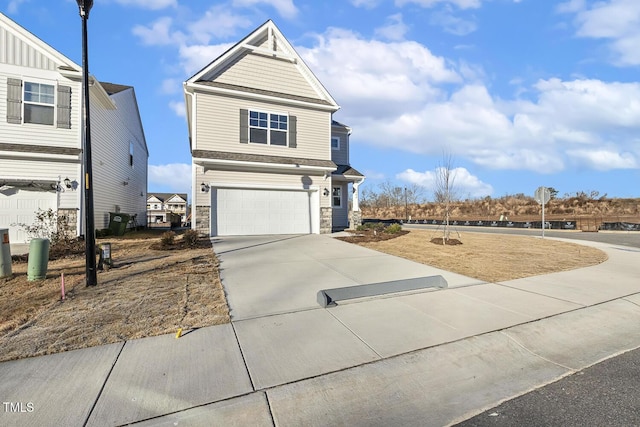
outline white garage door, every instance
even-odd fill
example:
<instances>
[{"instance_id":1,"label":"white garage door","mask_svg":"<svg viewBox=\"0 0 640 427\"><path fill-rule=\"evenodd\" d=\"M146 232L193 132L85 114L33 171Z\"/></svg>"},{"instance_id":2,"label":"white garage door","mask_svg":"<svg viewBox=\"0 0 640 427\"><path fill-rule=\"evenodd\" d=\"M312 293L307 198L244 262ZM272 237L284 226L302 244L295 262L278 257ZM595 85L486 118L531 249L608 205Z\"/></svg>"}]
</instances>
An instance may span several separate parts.
<instances>
[{"instance_id":1,"label":"white garage door","mask_svg":"<svg viewBox=\"0 0 640 427\"><path fill-rule=\"evenodd\" d=\"M40 209L45 211L49 209L57 212L57 194L52 192L17 191L17 193L13 193L9 192L0 192L0 228L9 228L10 243L26 243L28 237L21 227L12 224L25 224L30 225L34 224L38 210Z\"/></svg>"},{"instance_id":2,"label":"white garage door","mask_svg":"<svg viewBox=\"0 0 640 427\"><path fill-rule=\"evenodd\" d=\"M273 234L306 234L311 233L311 193L303 191L244 189L226 189L222 188L212 192L212 235L250 235Z\"/></svg>"}]
</instances>

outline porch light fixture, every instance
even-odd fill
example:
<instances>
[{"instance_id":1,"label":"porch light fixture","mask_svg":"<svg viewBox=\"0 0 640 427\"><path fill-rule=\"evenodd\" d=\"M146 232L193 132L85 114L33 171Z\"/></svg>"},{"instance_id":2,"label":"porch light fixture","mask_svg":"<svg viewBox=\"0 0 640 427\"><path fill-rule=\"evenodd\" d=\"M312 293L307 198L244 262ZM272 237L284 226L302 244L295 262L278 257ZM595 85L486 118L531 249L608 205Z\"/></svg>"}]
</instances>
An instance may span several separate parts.
<instances>
[{"instance_id":1,"label":"porch light fixture","mask_svg":"<svg viewBox=\"0 0 640 427\"><path fill-rule=\"evenodd\" d=\"M203 181L203 183L201 183L201 192L205 193L209 191L210 187L207 183L206 185Z\"/></svg>"},{"instance_id":2,"label":"porch light fixture","mask_svg":"<svg viewBox=\"0 0 640 427\"><path fill-rule=\"evenodd\" d=\"M324 188L323 193L323 195L326 196L324 197L329 196L329 190L328 188Z\"/></svg>"},{"instance_id":3,"label":"porch light fixture","mask_svg":"<svg viewBox=\"0 0 640 427\"><path fill-rule=\"evenodd\" d=\"M80 16L82 20L82 52L83 62L82 67L84 107L84 146L85 190L84 194L85 202L85 247L86 269L86 286L97 286L96 258L95 233L94 204L92 182L92 167L91 144L89 88L89 78L87 28L87 22L89 17L89 13L93 5L93 0L76 0L78 5Z\"/></svg>"},{"instance_id":4,"label":"porch light fixture","mask_svg":"<svg viewBox=\"0 0 640 427\"><path fill-rule=\"evenodd\" d=\"M71 189L72 188L72 184L69 178L67 176L64 181L65 186L67 189Z\"/></svg>"}]
</instances>

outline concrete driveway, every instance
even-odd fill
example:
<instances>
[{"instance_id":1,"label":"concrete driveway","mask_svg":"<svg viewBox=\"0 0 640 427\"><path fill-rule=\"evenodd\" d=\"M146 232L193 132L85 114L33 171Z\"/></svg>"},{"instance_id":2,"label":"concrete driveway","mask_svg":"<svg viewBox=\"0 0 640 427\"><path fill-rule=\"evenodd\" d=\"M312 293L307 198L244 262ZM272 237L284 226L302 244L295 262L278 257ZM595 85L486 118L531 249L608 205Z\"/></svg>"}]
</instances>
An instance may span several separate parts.
<instances>
[{"instance_id":1,"label":"concrete driveway","mask_svg":"<svg viewBox=\"0 0 640 427\"><path fill-rule=\"evenodd\" d=\"M239 236L214 238L213 243L214 250L221 262L220 269L221 278L226 291L233 321L263 316L319 308L316 297L318 290L429 276L442 275L447 281L449 287L454 287L484 283L478 280L371 250L360 246L347 243L325 235L280 235L276 236Z\"/></svg>"}]
</instances>

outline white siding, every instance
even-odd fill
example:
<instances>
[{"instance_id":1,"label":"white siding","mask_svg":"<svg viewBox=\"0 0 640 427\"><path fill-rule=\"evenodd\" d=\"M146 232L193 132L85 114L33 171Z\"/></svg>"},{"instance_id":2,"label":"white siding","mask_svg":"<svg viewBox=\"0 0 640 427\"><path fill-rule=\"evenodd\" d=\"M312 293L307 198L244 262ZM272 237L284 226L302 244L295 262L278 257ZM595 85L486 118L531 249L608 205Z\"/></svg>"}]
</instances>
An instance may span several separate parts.
<instances>
[{"instance_id":1,"label":"white siding","mask_svg":"<svg viewBox=\"0 0 640 427\"><path fill-rule=\"evenodd\" d=\"M69 148L81 148L80 136L81 132L81 83L68 80L55 73L33 73L28 69L23 69L21 73L7 75L0 71L0 143L24 144L46 146L53 146ZM71 86L71 129L63 129L53 126L33 124L13 124L7 123L7 77L18 78L23 81L34 81L54 85Z\"/></svg>"},{"instance_id":2,"label":"white siding","mask_svg":"<svg viewBox=\"0 0 640 427\"><path fill-rule=\"evenodd\" d=\"M99 229L108 227L109 213L118 211L128 214L137 214L139 223L144 223L146 217L147 173L148 155L138 114L132 114L134 98L130 89L114 95L118 108L114 110L106 110L96 102L91 103L92 157L94 197L95 227ZM130 165L129 154L130 142L134 143L134 166Z\"/></svg>"},{"instance_id":3,"label":"white siding","mask_svg":"<svg viewBox=\"0 0 640 427\"><path fill-rule=\"evenodd\" d=\"M310 98L320 99L320 96L301 74L295 63L288 60L273 58L258 54L247 53L223 72L220 76L216 77L215 81L217 82L288 94Z\"/></svg>"},{"instance_id":4,"label":"white siding","mask_svg":"<svg viewBox=\"0 0 640 427\"><path fill-rule=\"evenodd\" d=\"M55 71L58 65L48 57L44 55L37 49L19 37L17 37L5 27L0 26L0 59L0 63L4 64Z\"/></svg>"},{"instance_id":5,"label":"white siding","mask_svg":"<svg viewBox=\"0 0 640 427\"><path fill-rule=\"evenodd\" d=\"M193 149L290 157L331 160L330 146L331 112L320 111L256 101L199 93L195 96L197 105L196 112L196 145ZM297 148L274 146L267 146L260 144L241 144L239 139L240 135L240 109L256 109L262 111L293 115L297 117Z\"/></svg>"}]
</instances>

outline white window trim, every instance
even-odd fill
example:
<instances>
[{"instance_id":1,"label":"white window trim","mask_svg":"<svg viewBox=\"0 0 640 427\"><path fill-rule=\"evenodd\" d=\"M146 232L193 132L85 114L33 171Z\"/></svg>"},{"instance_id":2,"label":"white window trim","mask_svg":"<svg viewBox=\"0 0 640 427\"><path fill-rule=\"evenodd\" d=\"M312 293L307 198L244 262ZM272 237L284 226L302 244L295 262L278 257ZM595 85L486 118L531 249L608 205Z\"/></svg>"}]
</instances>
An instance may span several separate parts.
<instances>
[{"instance_id":1,"label":"white window trim","mask_svg":"<svg viewBox=\"0 0 640 427\"><path fill-rule=\"evenodd\" d=\"M344 207L342 202L343 196L342 187L340 186L332 186L331 197L332 208L340 208ZM340 203L337 205L333 202L335 202L335 197L337 196L334 196L333 191L336 189L340 190L339 191L339 199Z\"/></svg>"},{"instance_id":2,"label":"white window trim","mask_svg":"<svg viewBox=\"0 0 640 427\"><path fill-rule=\"evenodd\" d=\"M341 146L341 138L337 136L332 136L331 139L331 146L332 150L336 150L334 151L340 150ZM333 141L336 140L337 142L337 147L333 147Z\"/></svg>"},{"instance_id":3,"label":"white window trim","mask_svg":"<svg viewBox=\"0 0 640 427\"><path fill-rule=\"evenodd\" d=\"M26 78L22 78L22 122L24 125L43 126L56 126L58 110L57 105L57 93L58 89L57 82L35 78L28 77ZM53 86L53 103L51 104L30 101L26 101L25 91L26 91L26 83L31 83L50 86ZM25 119L26 115L25 112L25 107L27 104L31 105L51 107L54 111L52 124L45 124L26 122Z\"/></svg>"},{"instance_id":4,"label":"white window trim","mask_svg":"<svg viewBox=\"0 0 640 427\"><path fill-rule=\"evenodd\" d=\"M290 124L289 113L274 111L267 111L262 109L254 108L249 108L247 111L248 116L247 121L247 130L249 133L247 140L249 144L252 144L260 146L265 146L287 148L289 147ZM270 116L271 114L275 115L286 116L287 118L287 128L285 132L286 138L286 145L271 145L271 123ZM267 129L267 142L266 144L251 142L251 128L263 129ZM267 128L251 126L251 112L263 113L267 114ZM277 131L283 132L278 129Z\"/></svg>"}]
</instances>

